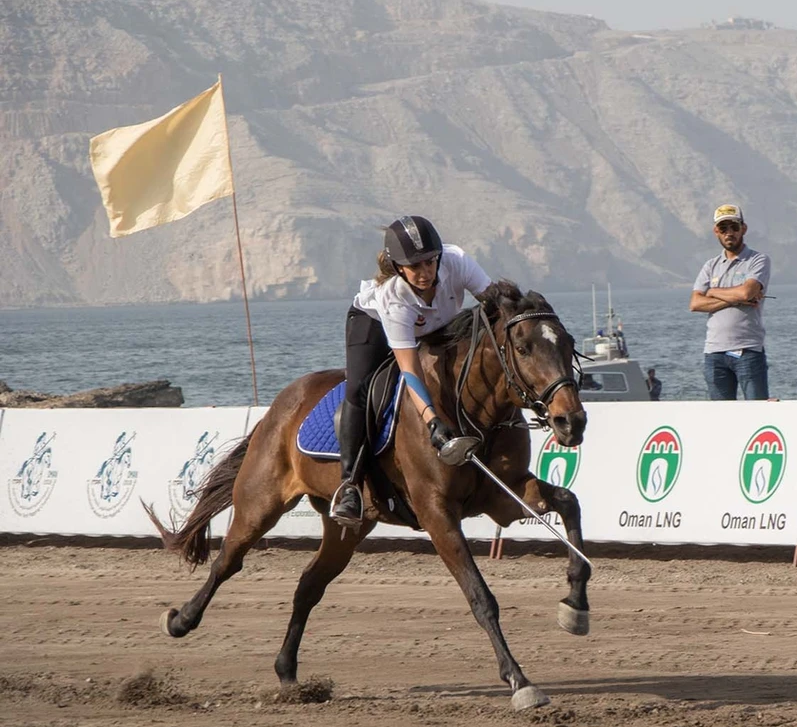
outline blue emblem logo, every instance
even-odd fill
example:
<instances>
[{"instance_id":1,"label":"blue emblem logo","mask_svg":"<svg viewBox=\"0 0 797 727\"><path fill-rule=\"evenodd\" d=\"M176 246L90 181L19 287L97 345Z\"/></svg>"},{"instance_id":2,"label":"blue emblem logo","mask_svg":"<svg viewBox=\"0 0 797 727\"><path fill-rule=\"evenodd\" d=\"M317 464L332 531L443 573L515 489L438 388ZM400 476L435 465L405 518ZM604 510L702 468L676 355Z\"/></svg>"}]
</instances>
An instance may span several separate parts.
<instances>
[{"instance_id":1,"label":"blue emblem logo","mask_svg":"<svg viewBox=\"0 0 797 727\"><path fill-rule=\"evenodd\" d=\"M131 469L133 462L133 449L131 445L136 435L135 431L130 435L123 431L116 439L110 456L102 462L98 469L96 476L88 481L88 496L91 509L100 517L111 517L117 514L128 501L136 484L138 473Z\"/></svg>"},{"instance_id":2,"label":"blue emblem logo","mask_svg":"<svg viewBox=\"0 0 797 727\"><path fill-rule=\"evenodd\" d=\"M199 490L206 476L213 467L216 450L214 444L220 433L216 432L211 436L206 430L198 439L195 445L193 454L184 463L177 477L169 482L169 495L175 519L187 517L196 502Z\"/></svg>"},{"instance_id":3,"label":"blue emblem logo","mask_svg":"<svg viewBox=\"0 0 797 727\"><path fill-rule=\"evenodd\" d=\"M54 433L50 435L45 431L40 434L35 442L31 456L25 459L19 468L15 477L11 478L8 483L11 505L17 514L27 517L33 515L43 507L51 495L57 480L57 471L52 469L53 453L51 444L57 435Z\"/></svg>"}]
</instances>

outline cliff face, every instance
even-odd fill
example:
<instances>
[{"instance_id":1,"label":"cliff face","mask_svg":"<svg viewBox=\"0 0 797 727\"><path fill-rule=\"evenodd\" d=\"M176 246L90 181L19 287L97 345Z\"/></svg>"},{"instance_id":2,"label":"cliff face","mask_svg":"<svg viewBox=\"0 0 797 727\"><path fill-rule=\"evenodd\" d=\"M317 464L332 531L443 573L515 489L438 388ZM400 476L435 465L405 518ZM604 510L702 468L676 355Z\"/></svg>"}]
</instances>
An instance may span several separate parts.
<instances>
[{"instance_id":1,"label":"cliff face","mask_svg":"<svg viewBox=\"0 0 797 727\"><path fill-rule=\"evenodd\" d=\"M241 296L231 199L211 203L182 221L113 241L88 162L88 139L101 131L154 118L212 85L223 74L242 239L250 295L269 298L349 296L372 271L381 236L378 227L405 213L427 215L448 241L462 244L492 273L541 290L585 287L607 279L622 286L690 284L703 260L719 249L710 232L712 209L722 201L740 201L749 219L748 244L772 254L777 282L794 281L792 226L797 188L797 31L702 30L645 35L613 32L598 20L455 0L235 0L95 0L9 0L0 13L0 306L207 301Z\"/></svg>"}]
</instances>

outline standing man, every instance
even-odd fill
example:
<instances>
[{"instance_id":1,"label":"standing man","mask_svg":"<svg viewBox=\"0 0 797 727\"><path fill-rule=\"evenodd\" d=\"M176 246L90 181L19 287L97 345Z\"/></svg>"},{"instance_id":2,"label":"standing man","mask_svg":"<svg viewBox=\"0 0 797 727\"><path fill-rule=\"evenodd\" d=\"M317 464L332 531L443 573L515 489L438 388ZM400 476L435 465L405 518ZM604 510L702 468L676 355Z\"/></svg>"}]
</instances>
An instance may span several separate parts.
<instances>
[{"instance_id":1,"label":"standing man","mask_svg":"<svg viewBox=\"0 0 797 727\"><path fill-rule=\"evenodd\" d=\"M739 205L725 204L715 209L713 230L723 249L722 253L704 264L694 284L690 302L690 311L708 313L707 332L704 350L704 374L711 400L736 400L737 386L741 388L744 398L759 400L769 398L767 364L764 346L765 331L762 319L763 300L770 278L770 257L746 247L743 238L748 228Z\"/></svg>"},{"instance_id":2,"label":"standing man","mask_svg":"<svg viewBox=\"0 0 797 727\"><path fill-rule=\"evenodd\" d=\"M649 397L651 401L659 401L662 388L662 383L655 375L655 368L649 368L647 372L648 376L647 375L646 383L649 393Z\"/></svg>"}]
</instances>

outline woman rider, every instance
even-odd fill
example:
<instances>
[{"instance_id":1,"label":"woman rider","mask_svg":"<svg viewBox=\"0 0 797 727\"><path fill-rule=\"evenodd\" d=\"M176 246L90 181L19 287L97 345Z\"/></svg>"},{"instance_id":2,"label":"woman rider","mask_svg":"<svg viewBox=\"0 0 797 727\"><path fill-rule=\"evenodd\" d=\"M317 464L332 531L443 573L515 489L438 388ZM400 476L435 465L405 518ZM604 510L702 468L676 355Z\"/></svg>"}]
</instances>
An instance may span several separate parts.
<instances>
[{"instance_id":1,"label":"woman rider","mask_svg":"<svg viewBox=\"0 0 797 727\"><path fill-rule=\"evenodd\" d=\"M330 516L343 526L357 526L363 515L362 482L363 445L365 440L367 387L371 377L382 362L393 352L414 405L429 428L432 446L439 448L455 435L436 414L426 387L417 348L417 338L447 325L460 311L466 290L476 297L492 282L479 265L459 247L442 243L439 234L428 220L419 216L403 216L385 229L384 248L378 256L379 272L375 279L362 281L360 290L347 314L346 333L346 390L341 412L338 437L340 442L342 483L333 497Z\"/></svg>"}]
</instances>

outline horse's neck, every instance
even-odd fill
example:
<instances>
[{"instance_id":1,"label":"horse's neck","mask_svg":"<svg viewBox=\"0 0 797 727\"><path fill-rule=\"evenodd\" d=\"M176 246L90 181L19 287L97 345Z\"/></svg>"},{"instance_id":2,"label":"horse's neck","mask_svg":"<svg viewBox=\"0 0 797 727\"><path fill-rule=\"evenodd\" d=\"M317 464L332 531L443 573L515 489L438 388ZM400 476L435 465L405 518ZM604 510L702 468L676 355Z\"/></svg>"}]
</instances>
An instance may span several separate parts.
<instances>
[{"instance_id":1,"label":"horse's neck","mask_svg":"<svg viewBox=\"0 0 797 727\"><path fill-rule=\"evenodd\" d=\"M477 346L461 393L460 404L471 420L485 430L510 419L516 411L516 407L510 398L505 376L497 352L492 344L489 334L485 330ZM458 347L454 369L455 381L458 381L466 361L470 343L464 341L465 345Z\"/></svg>"}]
</instances>

